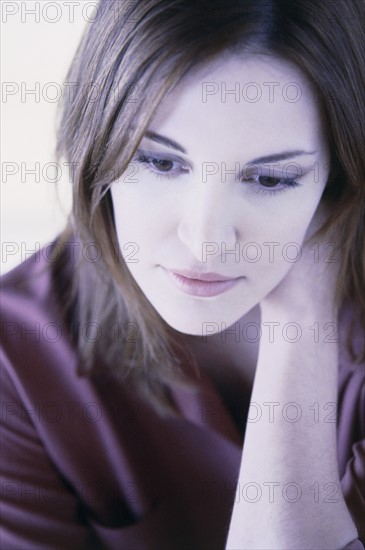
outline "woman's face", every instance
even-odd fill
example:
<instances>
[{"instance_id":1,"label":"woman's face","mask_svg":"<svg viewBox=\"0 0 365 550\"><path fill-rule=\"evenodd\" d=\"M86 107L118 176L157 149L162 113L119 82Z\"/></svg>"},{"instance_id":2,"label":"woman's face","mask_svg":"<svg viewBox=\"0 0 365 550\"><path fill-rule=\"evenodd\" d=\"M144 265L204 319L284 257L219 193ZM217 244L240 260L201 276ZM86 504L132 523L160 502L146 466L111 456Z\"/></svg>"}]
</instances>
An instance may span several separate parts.
<instances>
[{"instance_id":1,"label":"woman's face","mask_svg":"<svg viewBox=\"0 0 365 550\"><path fill-rule=\"evenodd\" d=\"M185 334L202 335L214 325L216 332L224 330L244 316L281 282L299 255L306 231L319 203L329 172L329 152L314 91L298 68L278 58L254 55L241 58L233 56L225 57L189 74L162 102L139 148L137 156L122 178L113 183L111 189L117 234L122 254L133 277L150 302L169 325Z\"/></svg>"}]
</instances>

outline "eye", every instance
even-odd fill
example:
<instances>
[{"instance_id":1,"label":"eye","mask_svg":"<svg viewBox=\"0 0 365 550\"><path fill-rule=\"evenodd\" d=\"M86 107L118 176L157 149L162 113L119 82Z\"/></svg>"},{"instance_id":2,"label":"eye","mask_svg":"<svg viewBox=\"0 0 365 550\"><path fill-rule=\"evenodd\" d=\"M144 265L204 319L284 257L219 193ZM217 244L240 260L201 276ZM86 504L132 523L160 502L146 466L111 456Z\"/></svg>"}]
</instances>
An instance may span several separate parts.
<instances>
[{"instance_id":1,"label":"eye","mask_svg":"<svg viewBox=\"0 0 365 550\"><path fill-rule=\"evenodd\" d=\"M289 178L282 178L271 176L259 176L256 181L258 183L262 186L268 188L273 188L277 187L281 185L292 186L298 183Z\"/></svg>"},{"instance_id":2,"label":"eye","mask_svg":"<svg viewBox=\"0 0 365 550\"><path fill-rule=\"evenodd\" d=\"M270 176L260 176L258 179L258 181L262 186L270 188L276 187L282 180L278 178Z\"/></svg>"},{"instance_id":3,"label":"eye","mask_svg":"<svg viewBox=\"0 0 365 550\"><path fill-rule=\"evenodd\" d=\"M168 178L169 177L175 177L189 171L189 168L186 164L182 159L171 159L139 151L136 156L134 160L138 163L145 167L148 171L152 172L155 176Z\"/></svg>"},{"instance_id":4,"label":"eye","mask_svg":"<svg viewBox=\"0 0 365 550\"><path fill-rule=\"evenodd\" d=\"M174 165L173 161L165 159L150 158L149 161L156 170L163 172L168 172L172 170L174 166Z\"/></svg>"},{"instance_id":5,"label":"eye","mask_svg":"<svg viewBox=\"0 0 365 550\"><path fill-rule=\"evenodd\" d=\"M257 193L274 195L286 190L295 188L303 185L294 179L298 177L298 174L294 174L292 178L272 175L258 174L246 174L241 178L241 182L246 183L246 182L251 186L252 186L251 190Z\"/></svg>"}]
</instances>

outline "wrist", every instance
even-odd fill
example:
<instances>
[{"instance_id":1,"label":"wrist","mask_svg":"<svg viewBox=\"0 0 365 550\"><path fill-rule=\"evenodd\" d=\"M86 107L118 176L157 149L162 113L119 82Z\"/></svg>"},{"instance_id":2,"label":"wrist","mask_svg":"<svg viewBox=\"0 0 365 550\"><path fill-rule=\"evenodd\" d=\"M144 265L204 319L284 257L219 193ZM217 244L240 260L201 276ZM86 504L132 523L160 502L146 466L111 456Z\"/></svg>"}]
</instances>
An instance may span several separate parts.
<instances>
[{"instance_id":1,"label":"wrist","mask_svg":"<svg viewBox=\"0 0 365 550\"><path fill-rule=\"evenodd\" d=\"M339 339L339 326L337 321L329 320L325 318L317 320L310 316L301 318L294 316L273 314L263 317L261 324L261 345L269 345L273 351L273 344L287 344L296 348L303 346L308 348L312 348L317 345L321 345L326 344L326 348L334 345L338 345Z\"/></svg>"},{"instance_id":2,"label":"wrist","mask_svg":"<svg viewBox=\"0 0 365 550\"><path fill-rule=\"evenodd\" d=\"M264 299L260 304L261 318L262 322L267 321L292 321L309 324L317 322L318 323L337 322L338 312L335 303L323 303L311 299L303 300L282 301L273 303L269 300Z\"/></svg>"}]
</instances>

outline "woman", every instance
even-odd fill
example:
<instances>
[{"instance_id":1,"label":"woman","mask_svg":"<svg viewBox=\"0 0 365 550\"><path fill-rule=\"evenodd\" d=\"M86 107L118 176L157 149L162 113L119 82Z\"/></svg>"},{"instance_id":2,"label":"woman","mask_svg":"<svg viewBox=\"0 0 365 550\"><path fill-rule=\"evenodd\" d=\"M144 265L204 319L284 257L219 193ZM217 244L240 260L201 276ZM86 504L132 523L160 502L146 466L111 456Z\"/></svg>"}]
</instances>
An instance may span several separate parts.
<instances>
[{"instance_id":1,"label":"woman","mask_svg":"<svg viewBox=\"0 0 365 550\"><path fill-rule=\"evenodd\" d=\"M3 548L364 548L365 484L364 363L364 208L365 204L364 107L364 5L363 1L247 0L225 2L147 1L134 3L100 0L94 23L84 36L66 81L76 83L74 95L66 97L59 126L58 153L69 161L73 177L73 209L69 224L59 239L3 278L4 341L3 368L4 475Z\"/></svg>"}]
</instances>

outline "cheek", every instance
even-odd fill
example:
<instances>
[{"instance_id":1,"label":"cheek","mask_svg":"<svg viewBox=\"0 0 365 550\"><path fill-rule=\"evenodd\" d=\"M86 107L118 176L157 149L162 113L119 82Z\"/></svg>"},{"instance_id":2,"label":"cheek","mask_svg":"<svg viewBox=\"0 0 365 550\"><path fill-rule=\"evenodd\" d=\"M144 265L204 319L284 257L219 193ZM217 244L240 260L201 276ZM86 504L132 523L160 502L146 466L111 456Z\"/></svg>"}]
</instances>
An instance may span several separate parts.
<instances>
[{"instance_id":1,"label":"cheek","mask_svg":"<svg viewBox=\"0 0 365 550\"><path fill-rule=\"evenodd\" d=\"M123 193L121 193L121 189L117 186L111 188L111 193L115 224L115 228L120 251L122 256L129 267L129 254L132 254L132 261L137 261L141 250L140 234L138 231L138 220L142 219L141 213L133 211L129 206L128 202L125 198ZM135 258L137 254L137 260Z\"/></svg>"},{"instance_id":2,"label":"cheek","mask_svg":"<svg viewBox=\"0 0 365 550\"><path fill-rule=\"evenodd\" d=\"M145 229L151 217L151 210L153 210L149 205L147 200L133 192L116 185L111 191L114 215L117 234L120 246L131 240L139 241L145 239L149 234Z\"/></svg>"},{"instance_id":3,"label":"cheek","mask_svg":"<svg viewBox=\"0 0 365 550\"><path fill-rule=\"evenodd\" d=\"M324 186L312 185L311 181L307 181L302 188L286 191L284 195L272 198L260 211L260 235L264 235L267 240L277 241L283 246L286 244L293 242L299 245L303 243L307 230L315 214L322 195Z\"/></svg>"},{"instance_id":4,"label":"cheek","mask_svg":"<svg viewBox=\"0 0 365 550\"><path fill-rule=\"evenodd\" d=\"M118 242L121 254L133 275L138 275L143 270L145 265L154 263L160 258L164 249L173 249L174 231L174 215L172 206L166 205L166 201L161 201L156 194L138 189L129 189L116 185L111 191L116 232Z\"/></svg>"},{"instance_id":5,"label":"cheek","mask_svg":"<svg viewBox=\"0 0 365 550\"><path fill-rule=\"evenodd\" d=\"M181 196L167 188L167 183L156 182L152 179L146 179L130 186L117 181L111 188L111 192L117 236L120 244L132 239L141 243L155 243L155 247L163 241L170 240L175 232L179 218L179 207Z\"/></svg>"},{"instance_id":6,"label":"cheek","mask_svg":"<svg viewBox=\"0 0 365 550\"><path fill-rule=\"evenodd\" d=\"M290 209L288 205L286 209L279 212L273 212L269 215L258 217L254 226L250 226L249 233L246 227L246 235L242 234L243 238L240 244L240 258L243 273L247 275L255 285L259 285L264 290L268 291L282 280L294 264L300 260L307 231L316 208L316 204L311 204L309 208L300 208L298 200Z\"/></svg>"},{"instance_id":7,"label":"cheek","mask_svg":"<svg viewBox=\"0 0 365 550\"><path fill-rule=\"evenodd\" d=\"M303 242L306 231L312 218L315 206L305 210L298 208L299 200L290 204L286 203L275 209L275 205L269 204L264 207L252 209L252 211L242 216L242 220L237 227L238 228L239 238L242 244L251 242L260 246L264 257L265 250L279 245L281 249L287 244L293 242L300 244ZM279 200L275 198L271 201Z\"/></svg>"}]
</instances>

